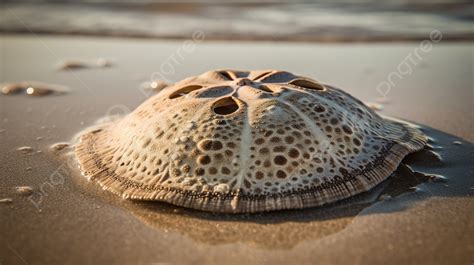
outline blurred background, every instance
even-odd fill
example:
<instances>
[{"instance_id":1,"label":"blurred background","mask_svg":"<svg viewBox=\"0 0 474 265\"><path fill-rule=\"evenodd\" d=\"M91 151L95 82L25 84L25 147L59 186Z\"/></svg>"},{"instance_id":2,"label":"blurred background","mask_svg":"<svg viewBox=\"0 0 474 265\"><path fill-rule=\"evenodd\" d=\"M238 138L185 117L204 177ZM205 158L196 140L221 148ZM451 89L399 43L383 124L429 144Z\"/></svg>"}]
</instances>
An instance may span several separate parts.
<instances>
[{"instance_id":1,"label":"blurred background","mask_svg":"<svg viewBox=\"0 0 474 265\"><path fill-rule=\"evenodd\" d=\"M443 32L443 40L474 40L473 20L474 8L473 1L454 0L392 0L385 1L369 0L329 0L269 1L265 0L233 1L196 1L98 0L94 1L88 0L41 0L37 1L17 0L3 0L0 19L0 33L19 33L77 34L86 35L160 38L190 38L193 31L200 30L205 31L207 39L237 40L277 40L338 42L345 41L382 41L421 40L426 38L431 30L436 29Z\"/></svg>"}]
</instances>

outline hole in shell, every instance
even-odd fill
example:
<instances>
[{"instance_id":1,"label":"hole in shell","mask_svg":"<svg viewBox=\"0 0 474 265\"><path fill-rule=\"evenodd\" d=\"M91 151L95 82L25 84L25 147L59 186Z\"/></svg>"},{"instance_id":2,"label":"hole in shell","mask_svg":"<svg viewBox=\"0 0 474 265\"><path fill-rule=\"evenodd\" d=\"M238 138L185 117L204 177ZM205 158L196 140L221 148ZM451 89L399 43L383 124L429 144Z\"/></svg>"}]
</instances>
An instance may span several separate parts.
<instances>
[{"instance_id":1,"label":"hole in shell","mask_svg":"<svg viewBox=\"0 0 474 265\"><path fill-rule=\"evenodd\" d=\"M297 79L290 81L289 84L294 85L305 88L309 89L318 90L324 90L324 87L320 84L308 80L302 79Z\"/></svg>"},{"instance_id":2,"label":"hole in shell","mask_svg":"<svg viewBox=\"0 0 474 265\"><path fill-rule=\"evenodd\" d=\"M227 115L231 114L235 112L239 109L239 106L237 102L231 97L226 97L221 99L220 99L214 103L213 111L217 114L222 115Z\"/></svg>"},{"instance_id":3,"label":"hole in shell","mask_svg":"<svg viewBox=\"0 0 474 265\"><path fill-rule=\"evenodd\" d=\"M180 97L185 95L191 92L202 88L204 86L198 85L189 85L178 89L169 96L170 99L172 99Z\"/></svg>"},{"instance_id":4,"label":"hole in shell","mask_svg":"<svg viewBox=\"0 0 474 265\"><path fill-rule=\"evenodd\" d=\"M227 71L219 71L219 74L223 76L226 79L230 80L234 80L234 76L230 73Z\"/></svg>"},{"instance_id":5,"label":"hole in shell","mask_svg":"<svg viewBox=\"0 0 474 265\"><path fill-rule=\"evenodd\" d=\"M258 80L262 78L271 73L271 71L269 72L263 72L263 73L259 75L252 79L254 80Z\"/></svg>"}]
</instances>

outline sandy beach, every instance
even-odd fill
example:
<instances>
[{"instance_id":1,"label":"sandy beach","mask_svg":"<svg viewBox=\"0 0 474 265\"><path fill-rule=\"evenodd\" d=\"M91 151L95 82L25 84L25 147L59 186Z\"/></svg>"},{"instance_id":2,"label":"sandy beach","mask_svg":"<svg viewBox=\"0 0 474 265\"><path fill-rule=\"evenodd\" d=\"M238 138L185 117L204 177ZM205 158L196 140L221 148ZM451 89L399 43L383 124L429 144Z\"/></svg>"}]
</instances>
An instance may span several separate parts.
<instances>
[{"instance_id":1,"label":"sandy beach","mask_svg":"<svg viewBox=\"0 0 474 265\"><path fill-rule=\"evenodd\" d=\"M295 43L202 41L194 42L191 50L185 50L185 41L82 37L78 36L62 37L31 34L27 35L1 35L0 49L2 60L0 83L34 81L65 86L68 92L36 97L20 94L0 96L0 138L2 169L0 173L0 199L11 199L0 203L0 264L339 264L471 264L474 260L474 154L472 42L436 42L428 52L421 52L419 42L399 43ZM72 146L58 152L50 147L63 141L72 144L75 135L104 117L127 114L156 92L143 87L158 78L169 83L215 68L220 69L281 69L308 76L343 89L365 102L374 104L381 114L403 119L419 125L431 140L425 150L407 157L392 177L371 191L341 202L322 207L299 210L237 215L205 213L161 203L128 201L104 191L81 176L70 156ZM95 62L99 57L109 61L111 66L60 71L57 66L65 60L80 59ZM31 186L34 194L22 195L14 190L19 186ZM406 60L407 56L413 58L416 50L419 56L415 63ZM383 86L389 79L393 84Z\"/></svg>"}]
</instances>

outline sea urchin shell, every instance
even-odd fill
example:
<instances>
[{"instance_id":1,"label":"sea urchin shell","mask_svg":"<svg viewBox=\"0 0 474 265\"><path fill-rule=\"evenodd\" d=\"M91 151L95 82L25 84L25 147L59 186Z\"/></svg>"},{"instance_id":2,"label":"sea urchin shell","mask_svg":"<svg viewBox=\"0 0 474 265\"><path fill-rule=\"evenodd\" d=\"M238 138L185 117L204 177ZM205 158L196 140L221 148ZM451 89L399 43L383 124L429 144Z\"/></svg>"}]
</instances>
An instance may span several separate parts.
<instances>
[{"instance_id":1,"label":"sea urchin shell","mask_svg":"<svg viewBox=\"0 0 474 265\"><path fill-rule=\"evenodd\" d=\"M427 140L419 130L404 123L381 117L358 100L341 90L288 72L272 70L260 71L238 71L223 70L208 72L195 77L188 78L164 89L141 105L134 111L120 120L105 124L99 129L82 135L75 151L85 176L99 183L102 187L126 198L162 201L186 207L215 212L255 212L310 207L337 201L368 190L387 178L396 168L405 155L423 148Z\"/></svg>"}]
</instances>

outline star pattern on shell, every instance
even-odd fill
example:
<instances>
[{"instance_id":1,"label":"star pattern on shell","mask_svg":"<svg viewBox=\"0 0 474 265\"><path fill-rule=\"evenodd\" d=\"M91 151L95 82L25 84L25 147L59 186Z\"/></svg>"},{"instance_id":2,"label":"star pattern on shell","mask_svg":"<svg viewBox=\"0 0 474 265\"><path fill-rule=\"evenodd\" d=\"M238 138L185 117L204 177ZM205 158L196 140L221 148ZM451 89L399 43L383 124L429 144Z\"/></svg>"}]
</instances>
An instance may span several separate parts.
<instances>
[{"instance_id":1,"label":"star pattern on shell","mask_svg":"<svg viewBox=\"0 0 474 265\"><path fill-rule=\"evenodd\" d=\"M406 123L381 116L344 91L309 78L278 70L243 71L227 70L217 70L188 78L165 88L142 104L134 111L120 120L105 124L99 129L83 134L76 146L75 153L85 176L98 183L105 189L130 199L163 201L177 205L206 211L240 213L302 208L317 206L347 198L370 189L390 176L407 154L422 149L427 141L426 136L416 128Z\"/></svg>"}]
</instances>

